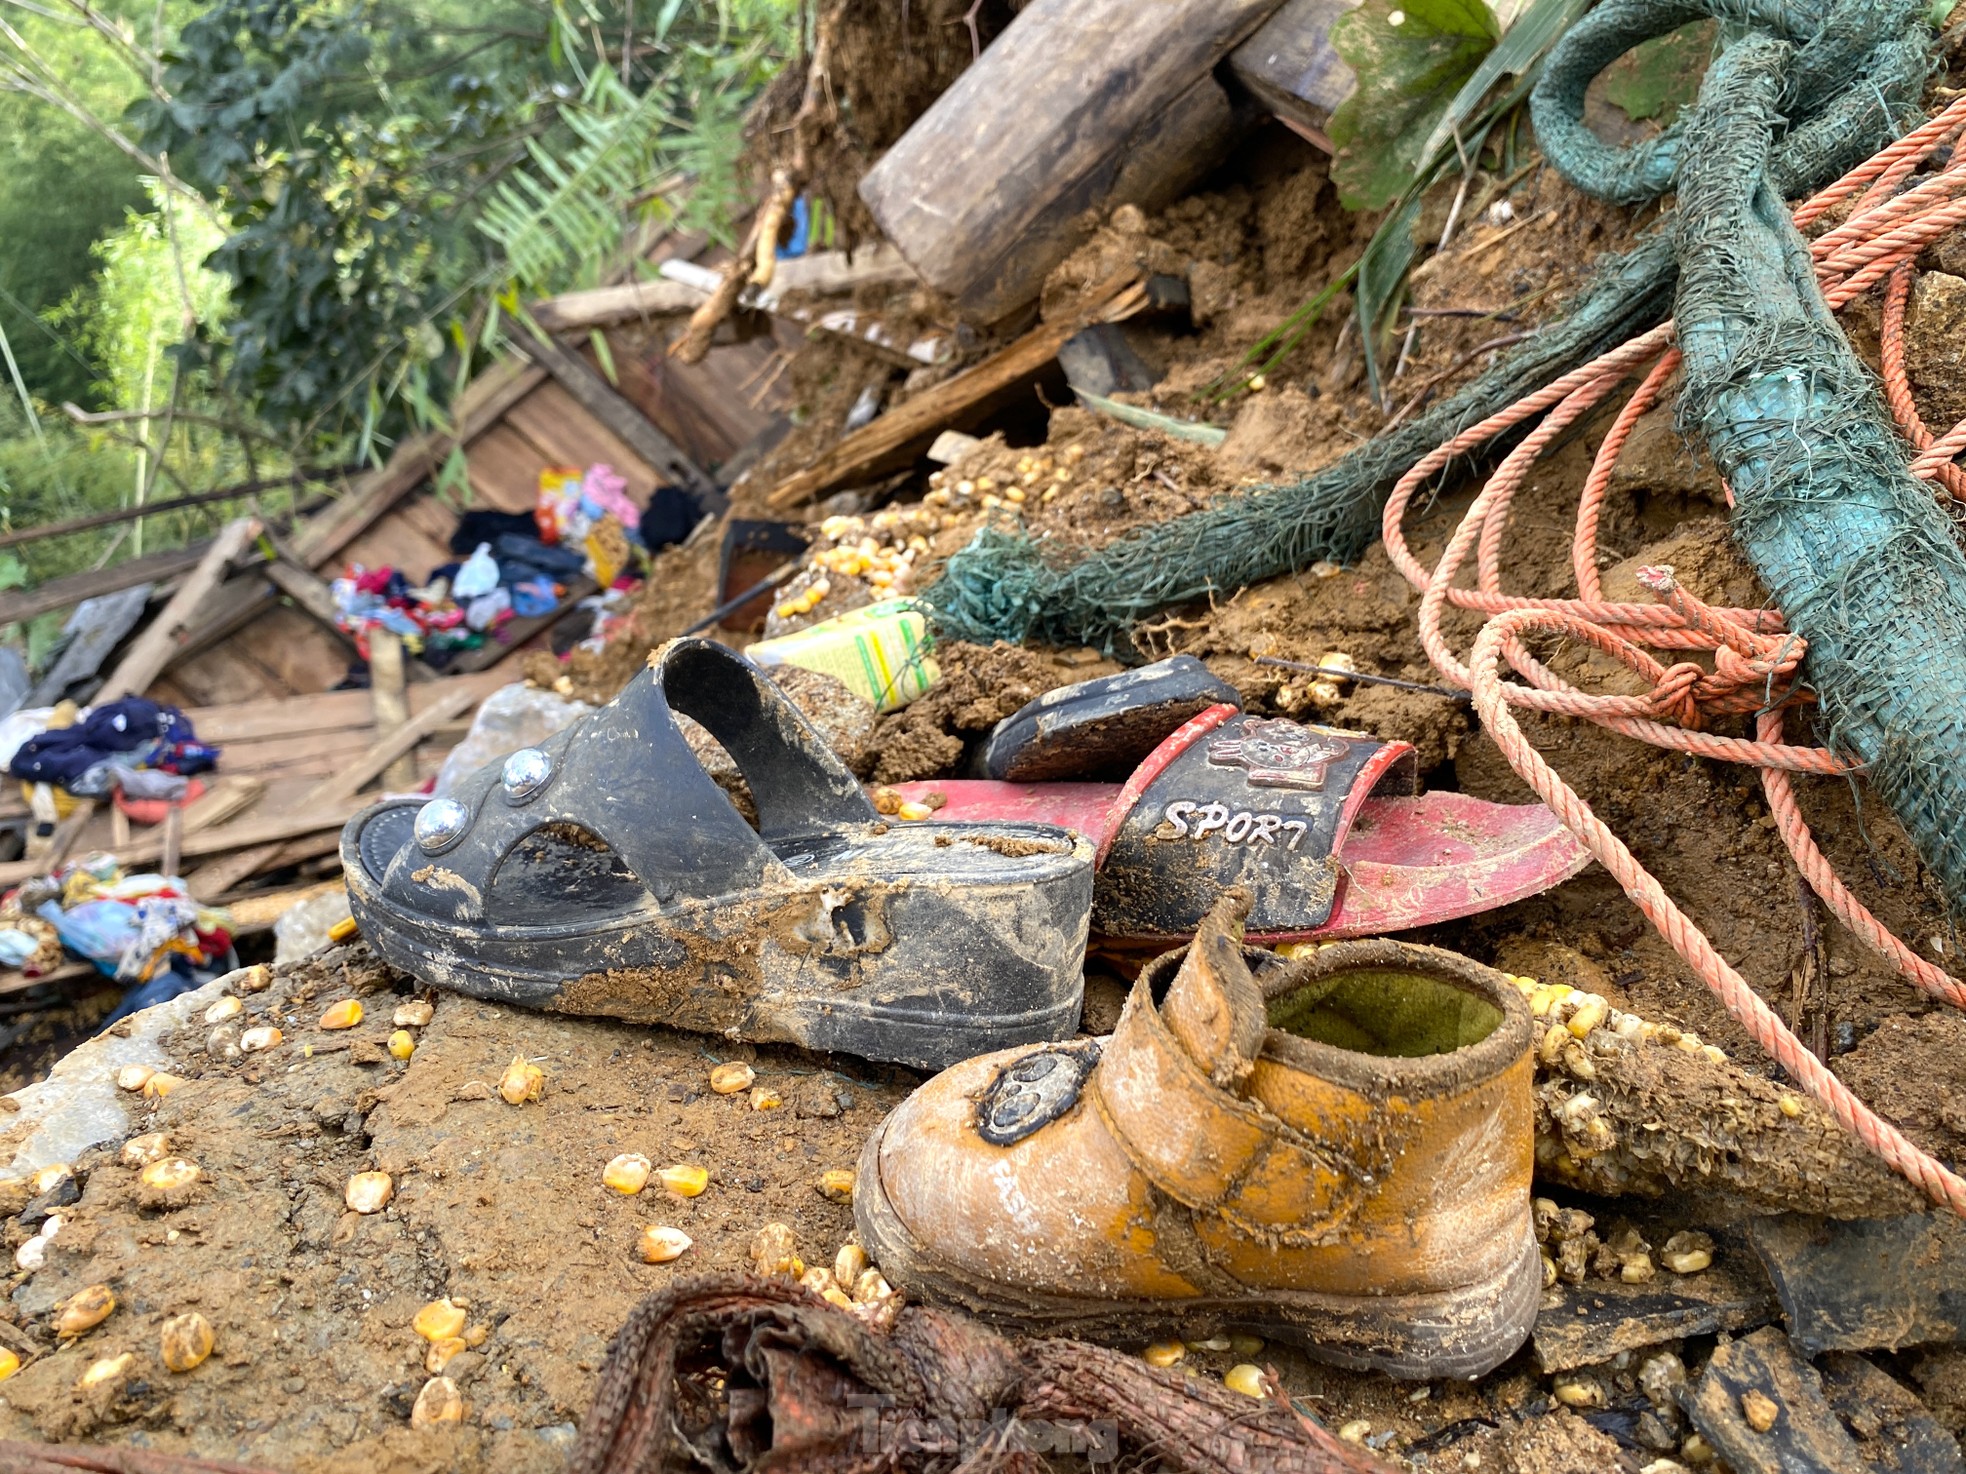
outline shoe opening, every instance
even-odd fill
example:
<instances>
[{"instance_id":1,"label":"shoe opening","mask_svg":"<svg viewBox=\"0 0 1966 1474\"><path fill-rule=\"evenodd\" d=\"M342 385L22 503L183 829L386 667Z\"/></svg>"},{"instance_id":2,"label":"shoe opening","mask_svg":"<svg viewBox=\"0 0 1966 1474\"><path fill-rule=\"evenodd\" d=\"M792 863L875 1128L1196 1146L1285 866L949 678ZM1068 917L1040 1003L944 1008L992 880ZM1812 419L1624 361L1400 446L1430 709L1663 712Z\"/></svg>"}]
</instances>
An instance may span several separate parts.
<instances>
[{"instance_id":1,"label":"shoe opening","mask_svg":"<svg viewBox=\"0 0 1966 1474\"><path fill-rule=\"evenodd\" d=\"M1445 1054L1476 1044L1490 1035L1504 1022L1504 1011L1492 1001L1445 980L1422 973L1397 969L1359 968L1332 974L1270 1001L1267 1021L1272 1028L1306 1039L1363 1054L1405 1058Z\"/></svg>"}]
</instances>

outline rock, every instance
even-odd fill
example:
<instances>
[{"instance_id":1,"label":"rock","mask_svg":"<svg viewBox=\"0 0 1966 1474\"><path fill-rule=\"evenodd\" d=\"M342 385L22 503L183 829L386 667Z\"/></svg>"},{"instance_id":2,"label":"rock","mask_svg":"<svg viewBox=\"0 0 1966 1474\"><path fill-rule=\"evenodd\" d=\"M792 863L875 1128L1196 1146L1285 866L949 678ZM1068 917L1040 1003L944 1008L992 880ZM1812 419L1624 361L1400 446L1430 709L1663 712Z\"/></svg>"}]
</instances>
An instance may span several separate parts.
<instances>
[{"instance_id":1,"label":"rock","mask_svg":"<svg viewBox=\"0 0 1966 1474\"><path fill-rule=\"evenodd\" d=\"M1796 1344L1812 1355L1823 1350L1893 1350L1905 1346L1958 1344L1966 1340L1966 1224L1951 1214L1936 1211L1883 1219L1840 1222L1798 1215L1758 1220L1750 1225L1750 1238L1771 1278Z\"/></svg>"},{"instance_id":2,"label":"rock","mask_svg":"<svg viewBox=\"0 0 1966 1474\"><path fill-rule=\"evenodd\" d=\"M1812 1367L1800 1360L1779 1328L1768 1327L1742 1339L1719 1344L1697 1385L1682 1395L1682 1406L1693 1425L1736 1474L1792 1474L1803 1469L1821 1474L1869 1474L1869 1468L1852 1438L1823 1396L1821 1379Z\"/></svg>"},{"instance_id":3,"label":"rock","mask_svg":"<svg viewBox=\"0 0 1966 1474\"><path fill-rule=\"evenodd\" d=\"M338 888L292 906L275 921L273 929L276 941L275 966L284 965L325 949L330 945L329 932L335 925L351 917L351 908L345 889Z\"/></svg>"}]
</instances>

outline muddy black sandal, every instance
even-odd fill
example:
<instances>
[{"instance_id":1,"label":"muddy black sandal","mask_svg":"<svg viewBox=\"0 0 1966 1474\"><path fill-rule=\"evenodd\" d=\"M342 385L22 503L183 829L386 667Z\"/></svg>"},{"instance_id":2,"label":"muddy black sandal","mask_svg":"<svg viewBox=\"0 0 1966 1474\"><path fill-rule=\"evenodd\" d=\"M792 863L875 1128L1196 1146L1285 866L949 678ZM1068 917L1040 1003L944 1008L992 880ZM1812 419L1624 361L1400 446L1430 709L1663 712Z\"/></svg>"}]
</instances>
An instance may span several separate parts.
<instances>
[{"instance_id":1,"label":"muddy black sandal","mask_svg":"<svg viewBox=\"0 0 1966 1474\"><path fill-rule=\"evenodd\" d=\"M363 935L386 962L433 985L502 1002L836 1051L934 1069L991 1049L1070 1037L1079 1019L1092 884L1091 844L1046 824L887 822L779 688L747 661L713 642L680 639L663 648L612 703L550 739L472 774L443 800L380 803L352 819L341 837L348 892ZM673 714L692 716L727 750L746 780L758 814L755 830L695 759Z\"/></svg>"}]
</instances>

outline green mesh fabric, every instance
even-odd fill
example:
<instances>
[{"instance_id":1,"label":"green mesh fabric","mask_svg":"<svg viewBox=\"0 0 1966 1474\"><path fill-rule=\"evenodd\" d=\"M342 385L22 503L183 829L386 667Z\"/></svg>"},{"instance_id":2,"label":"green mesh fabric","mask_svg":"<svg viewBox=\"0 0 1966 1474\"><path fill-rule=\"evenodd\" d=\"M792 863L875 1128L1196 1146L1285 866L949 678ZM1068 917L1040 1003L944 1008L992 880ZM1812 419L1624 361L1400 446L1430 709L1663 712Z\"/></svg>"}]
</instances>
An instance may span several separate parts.
<instances>
[{"instance_id":1,"label":"green mesh fabric","mask_svg":"<svg viewBox=\"0 0 1966 1474\"><path fill-rule=\"evenodd\" d=\"M1561 318L1515 348L1471 384L1321 471L1288 484L1251 488L1187 516L1141 530L1076 561L1052 561L1043 547L1019 533L986 529L950 560L925 596L944 636L973 640L1037 640L1124 648L1134 623L1163 608L1294 571L1318 559L1353 560L1376 535L1380 507L1394 482L1426 452L1541 385L1666 318L1678 277L1676 228L1669 217L1630 251L1605 263ZM1582 95L1592 77L1631 44L1706 15L1782 38L1791 51L1779 86L1782 125L1773 136L1764 174L1776 193L1791 198L1825 184L1900 133L1914 116L1931 38L1917 6L1876 0L1798 4L1608 0L1569 32L1551 57L1534 97L1535 122L1549 158L1582 188L1621 200L1646 200L1670 188L1688 137L1682 125L1629 156L1601 145L1580 123Z\"/></svg>"},{"instance_id":2,"label":"green mesh fabric","mask_svg":"<svg viewBox=\"0 0 1966 1474\"><path fill-rule=\"evenodd\" d=\"M1872 377L1851 350L1819 292L1807 249L1767 177L1770 146L1800 52L1776 37L1756 31L1729 49L1710 73L1687 125L1676 246L1682 264L1675 312L1686 371L1679 411L1684 427L1701 437L1735 494L1734 533L1792 626L1810 642L1805 673L1819 694L1832 745L1866 762L1868 780L1899 819L1956 909L1966 902L1966 651L1966 561L1930 488L1907 473L1907 447L1889 420Z\"/></svg>"}]
</instances>

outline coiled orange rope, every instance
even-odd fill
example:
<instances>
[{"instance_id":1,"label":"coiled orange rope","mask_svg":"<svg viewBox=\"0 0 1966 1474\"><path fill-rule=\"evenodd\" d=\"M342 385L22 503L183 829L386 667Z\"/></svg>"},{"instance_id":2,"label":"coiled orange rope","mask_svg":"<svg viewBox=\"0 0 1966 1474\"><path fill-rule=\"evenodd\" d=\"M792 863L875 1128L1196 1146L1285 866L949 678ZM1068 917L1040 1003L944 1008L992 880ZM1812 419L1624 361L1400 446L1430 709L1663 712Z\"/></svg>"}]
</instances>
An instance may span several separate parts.
<instances>
[{"instance_id":1,"label":"coiled orange rope","mask_svg":"<svg viewBox=\"0 0 1966 1474\"><path fill-rule=\"evenodd\" d=\"M1614 466L1638 419L1653 407L1679 362L1669 322L1573 371L1435 449L1399 481L1384 511L1382 537L1397 568L1422 595L1418 628L1428 656L1446 679L1472 690L1476 710L1509 763L1580 839L1739 1023L1835 1120L1935 1201L1966 1217L1966 1183L1870 1110L1786 1027L1622 843L1526 740L1511 707L1578 717L1660 747L1757 767L1780 834L1806 880L1834 916L1911 983L1954 1007L1966 1007L1966 985L1911 952L1841 883L1800 815L1790 773L1847 773L1852 766L1827 750L1784 742L1782 710L1803 698L1792 683L1807 646L1772 611L1713 608L1678 586L1670 568L1640 570L1640 581L1660 602L1634 605L1604 601L1597 569L1596 534ZM1848 218L1810 243L1819 282L1835 308L1885 282L1882 361L1887 401L1918 454L1910 469L1953 495L1966 494L1966 473L1951 460L1966 444L1966 422L1935 438L1918 416L1904 370L1903 321L1917 253L1966 219L1966 148L1956 148L1939 169L1903 188L1935 151L1957 142L1966 125L1964 97L1797 208L1793 218L1803 228L1853 198ZM1500 572L1511 504L1533 464L1564 430L1591 413L1642 368L1645 375L1612 424L1583 485L1572 548L1576 599L1536 599L1504 593ZM1402 523L1416 492L1451 460L1540 415L1542 419L1507 455L1484 485L1433 570L1422 567L1405 541ZM1527 638L1540 632L1576 638L1611 656L1652 685L1641 697L1580 691L1532 655ZM1449 605L1490 615L1463 661L1442 632L1442 614ZM1712 715L1757 714L1756 741L1700 730ZM1667 665L1644 649L1710 651L1714 669L1689 660ZM1456 585L1471 551L1476 562L1473 588ZM1503 681L1504 662L1522 681Z\"/></svg>"}]
</instances>

